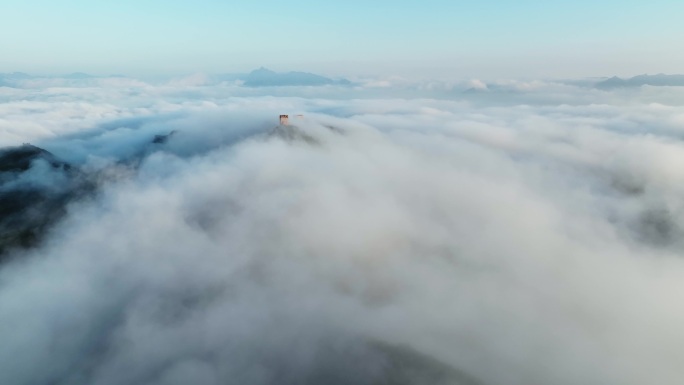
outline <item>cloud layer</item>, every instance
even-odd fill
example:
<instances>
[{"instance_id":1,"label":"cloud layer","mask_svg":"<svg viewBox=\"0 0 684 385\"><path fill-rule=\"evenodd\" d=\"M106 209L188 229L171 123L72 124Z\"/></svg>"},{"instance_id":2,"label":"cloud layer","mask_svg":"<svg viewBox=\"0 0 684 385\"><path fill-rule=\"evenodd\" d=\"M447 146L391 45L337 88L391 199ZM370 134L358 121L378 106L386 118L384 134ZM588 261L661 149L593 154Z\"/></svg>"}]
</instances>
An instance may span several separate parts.
<instances>
[{"instance_id":1,"label":"cloud layer","mask_svg":"<svg viewBox=\"0 0 684 385\"><path fill-rule=\"evenodd\" d=\"M233 86L141 85L23 89L1 88L4 112L0 127L3 143L34 142L89 173L102 173L98 195L69 205L67 214L38 249L28 250L0 268L0 384L179 384L386 383L398 350L430 358L461 374L444 381L491 384L680 384L684 313L679 306L679 293L684 290L683 231L684 110L679 106L684 94L676 88L605 91L559 83L511 82L494 86L473 80L483 93L466 94L452 87L421 84L358 87L339 99L333 90L289 89L290 95L266 96L271 90L244 90ZM270 133L282 112L305 113L297 128L314 141L288 140ZM164 145L150 146L153 136L177 131ZM422 370L404 382L436 383ZM395 92L414 95L403 99L392 98Z\"/></svg>"}]
</instances>

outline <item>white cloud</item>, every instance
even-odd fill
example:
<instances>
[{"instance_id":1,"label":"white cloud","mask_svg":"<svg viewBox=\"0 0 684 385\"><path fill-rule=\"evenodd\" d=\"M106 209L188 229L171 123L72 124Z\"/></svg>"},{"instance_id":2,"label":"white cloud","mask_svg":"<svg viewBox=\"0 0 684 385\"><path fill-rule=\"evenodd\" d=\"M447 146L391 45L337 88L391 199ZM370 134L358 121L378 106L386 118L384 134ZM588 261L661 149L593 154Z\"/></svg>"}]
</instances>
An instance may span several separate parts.
<instances>
[{"instance_id":1,"label":"white cloud","mask_svg":"<svg viewBox=\"0 0 684 385\"><path fill-rule=\"evenodd\" d=\"M486 83L482 81L477 79L474 79L469 82L468 81L468 86L473 89L478 90L487 90L487 88L488 88Z\"/></svg>"},{"instance_id":2,"label":"white cloud","mask_svg":"<svg viewBox=\"0 0 684 385\"><path fill-rule=\"evenodd\" d=\"M254 384L301 383L312 373L336 376L357 370L354 383L373 382L387 359L365 343L377 340L408 346L480 379L484 384L681 384L679 348L684 342L678 292L684 289L682 181L684 177L681 108L665 102L683 97L671 89L654 96L653 91L611 93L560 85L527 86L525 94L477 100L461 95L448 99L353 98L277 97L234 93L240 87L210 86L194 90L168 85L144 88L131 98L109 88L62 94L69 102L55 103L55 90L42 91L32 103L21 89L9 95L2 135L13 122L27 124L23 139L45 138L41 144L57 153L79 152L79 159L132 156L156 134L177 131L162 151L149 151L134 174L105 183L95 201L77 203L42 247L1 268L0 383L174 384L180 381L209 384L231 381ZM277 113L305 112L307 119L298 123L319 145L264 136L276 123ZM50 125L38 117L53 117ZM133 123L120 118L144 118Z\"/></svg>"}]
</instances>

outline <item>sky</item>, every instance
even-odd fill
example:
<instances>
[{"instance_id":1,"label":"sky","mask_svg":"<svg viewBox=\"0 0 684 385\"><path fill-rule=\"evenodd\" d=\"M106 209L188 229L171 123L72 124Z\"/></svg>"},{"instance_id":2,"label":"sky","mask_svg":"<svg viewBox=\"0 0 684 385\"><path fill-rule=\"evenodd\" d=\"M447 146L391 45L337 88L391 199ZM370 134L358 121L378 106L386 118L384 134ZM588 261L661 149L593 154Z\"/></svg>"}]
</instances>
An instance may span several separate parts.
<instances>
[{"instance_id":1,"label":"sky","mask_svg":"<svg viewBox=\"0 0 684 385\"><path fill-rule=\"evenodd\" d=\"M0 384L121 385L315 384L604 385L683 385L684 306L684 88L677 76L644 85L567 77L631 76L642 73L684 73L680 19L684 5L671 1L483 1L347 1L338 5L301 1L236 4L229 1L0 1ZM282 86L202 73L247 72L262 65L277 71L308 71L352 80L323 85ZM115 76L5 76L13 70L46 75L78 72ZM23 154L34 154L31 165L11 166ZM286 125L278 125L280 114L301 115Z\"/></svg>"},{"instance_id":2,"label":"sky","mask_svg":"<svg viewBox=\"0 0 684 385\"><path fill-rule=\"evenodd\" d=\"M264 66L277 70L306 70L331 75L391 74L420 77L435 76L462 78L624 76L646 73L677 73L684 65L684 53L677 49L684 32L680 17L684 12L684 2L667 0L641 1L516 1L394 0L323 2L301 0L246 2L206 0L184 1L136 1L98 2L79 0L5 0L0 3L0 72L21 71L46 74L82 71L97 74L121 73L135 75L241 72Z\"/></svg>"}]
</instances>

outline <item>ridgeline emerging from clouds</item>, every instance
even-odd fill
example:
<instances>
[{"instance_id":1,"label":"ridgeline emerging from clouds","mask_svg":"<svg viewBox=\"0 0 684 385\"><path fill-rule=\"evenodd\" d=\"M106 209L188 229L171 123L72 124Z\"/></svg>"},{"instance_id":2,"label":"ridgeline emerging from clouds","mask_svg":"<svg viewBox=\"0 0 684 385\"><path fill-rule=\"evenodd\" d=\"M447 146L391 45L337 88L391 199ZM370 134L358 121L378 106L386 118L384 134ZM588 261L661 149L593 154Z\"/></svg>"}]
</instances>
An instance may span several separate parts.
<instances>
[{"instance_id":1,"label":"ridgeline emerging from clouds","mask_svg":"<svg viewBox=\"0 0 684 385\"><path fill-rule=\"evenodd\" d=\"M618 77L614 77L600 82L596 85L598 88L609 89L625 87L639 87L647 85L650 86L669 86L680 87L684 86L684 75L668 75L664 74L652 75L640 75L627 79L623 79Z\"/></svg>"}]
</instances>

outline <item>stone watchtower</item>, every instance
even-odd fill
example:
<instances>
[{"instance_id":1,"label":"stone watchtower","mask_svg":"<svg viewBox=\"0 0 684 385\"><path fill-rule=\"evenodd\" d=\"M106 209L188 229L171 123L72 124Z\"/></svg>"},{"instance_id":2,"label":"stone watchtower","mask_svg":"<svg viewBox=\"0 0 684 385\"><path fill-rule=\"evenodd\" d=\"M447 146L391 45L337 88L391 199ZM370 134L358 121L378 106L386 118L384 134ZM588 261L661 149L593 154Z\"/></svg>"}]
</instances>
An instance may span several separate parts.
<instances>
[{"instance_id":1,"label":"stone watchtower","mask_svg":"<svg viewBox=\"0 0 684 385\"><path fill-rule=\"evenodd\" d=\"M285 126L289 125L289 115L280 115L280 125Z\"/></svg>"}]
</instances>

